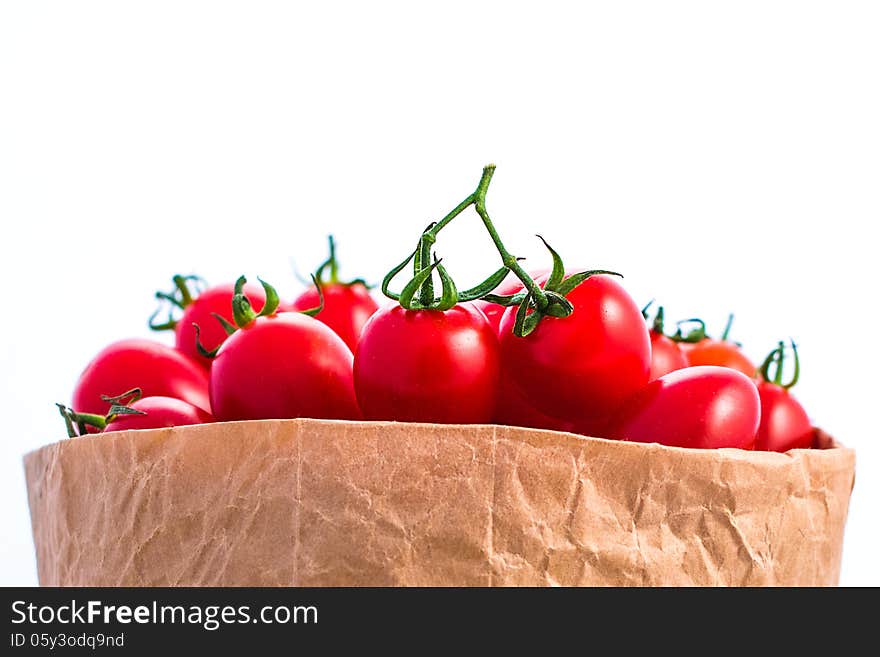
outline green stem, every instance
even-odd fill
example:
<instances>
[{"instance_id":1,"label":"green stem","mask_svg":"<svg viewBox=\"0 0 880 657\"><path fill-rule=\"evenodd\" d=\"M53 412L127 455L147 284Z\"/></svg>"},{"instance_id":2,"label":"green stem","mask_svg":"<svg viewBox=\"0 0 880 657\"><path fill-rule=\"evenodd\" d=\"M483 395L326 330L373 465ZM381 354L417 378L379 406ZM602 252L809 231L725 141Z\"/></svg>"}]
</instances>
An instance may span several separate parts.
<instances>
[{"instance_id":1,"label":"green stem","mask_svg":"<svg viewBox=\"0 0 880 657\"><path fill-rule=\"evenodd\" d=\"M545 309L549 303L543 289L538 285L519 263L516 257L509 253L503 243L485 207L485 196L496 166L490 164L485 167L479 184L474 194L474 206L501 257L502 264L515 274L519 278L534 300L536 307L540 310Z\"/></svg>"},{"instance_id":2,"label":"green stem","mask_svg":"<svg viewBox=\"0 0 880 657\"><path fill-rule=\"evenodd\" d=\"M484 197L485 191L493 172L487 173L485 168L483 175L476 191L468 196L439 221L435 223L425 231L421 237L414 262L414 273L417 277L424 269L432 267L431 250L438 234L442 229L474 203L481 189ZM419 292L419 302L424 307L429 307L434 301L433 274L425 280Z\"/></svg>"},{"instance_id":3,"label":"green stem","mask_svg":"<svg viewBox=\"0 0 880 657\"><path fill-rule=\"evenodd\" d=\"M676 323L677 329L675 334L670 338L676 342L681 342L694 344L699 342L706 338L705 322L698 318L692 318L690 319L680 320ZM690 330L687 335L683 335L681 327L687 323L698 323L698 328Z\"/></svg>"},{"instance_id":4,"label":"green stem","mask_svg":"<svg viewBox=\"0 0 880 657\"><path fill-rule=\"evenodd\" d=\"M328 235L329 247L329 256L330 278L330 283L338 283L338 265L335 253L335 241L332 235Z\"/></svg>"},{"instance_id":5,"label":"green stem","mask_svg":"<svg viewBox=\"0 0 880 657\"><path fill-rule=\"evenodd\" d=\"M794 339L790 340L794 361L794 370L791 381L787 383L783 383L783 375L785 342L780 341L775 349L767 356L758 370L762 378L769 383L778 385L787 390L794 386L798 382L800 375L800 368L799 357ZM771 366L776 368L771 379L770 370Z\"/></svg>"},{"instance_id":6,"label":"green stem","mask_svg":"<svg viewBox=\"0 0 880 657\"><path fill-rule=\"evenodd\" d=\"M423 235L419 242L419 255L415 262L416 271L414 275L418 275L423 270L432 266L431 257L431 252L434 241L433 236L429 236ZM424 307L428 307L434 302L434 292L433 273L426 278L419 291L419 302Z\"/></svg>"},{"instance_id":7,"label":"green stem","mask_svg":"<svg viewBox=\"0 0 880 657\"><path fill-rule=\"evenodd\" d=\"M174 283L181 296L180 301L181 308L185 308L193 302L193 297L188 287L187 282L190 279L181 275L176 275L172 278Z\"/></svg>"},{"instance_id":8,"label":"green stem","mask_svg":"<svg viewBox=\"0 0 880 657\"><path fill-rule=\"evenodd\" d=\"M779 341L777 351L778 354L775 360L776 370L773 382L777 385L782 385L783 368L784 360L784 352L785 346L783 341Z\"/></svg>"},{"instance_id":9,"label":"green stem","mask_svg":"<svg viewBox=\"0 0 880 657\"><path fill-rule=\"evenodd\" d=\"M413 259L414 276L418 277L425 269L433 268L431 254L432 248L440 231L475 202L480 194L485 198L485 192L494 171L494 165L485 168L479 184L476 191L468 196L438 222L434 223L424 231L421 237ZM418 293L419 304L424 307L430 307L434 302L434 289L433 274L423 281Z\"/></svg>"},{"instance_id":10,"label":"green stem","mask_svg":"<svg viewBox=\"0 0 880 657\"><path fill-rule=\"evenodd\" d=\"M245 276L240 276L235 283L232 304L233 318L235 323L239 328L243 328L255 320L257 316L243 290L246 280Z\"/></svg>"},{"instance_id":11,"label":"green stem","mask_svg":"<svg viewBox=\"0 0 880 657\"><path fill-rule=\"evenodd\" d=\"M424 235L429 235L432 240L432 244L437 235L444 227L465 210L474 203L476 194L472 193L442 219L431 227L429 230L425 231ZM491 178L491 173L489 177Z\"/></svg>"},{"instance_id":12,"label":"green stem","mask_svg":"<svg viewBox=\"0 0 880 657\"><path fill-rule=\"evenodd\" d=\"M425 276L424 271L437 267L443 286L445 299L454 285L446 273L431 261L432 248L440 231L470 206L474 206L501 257L503 267L508 271L512 271L522 282L537 309L541 312L549 307L550 301L545 292L519 264L518 259L507 251L487 211L485 202L487 191L495 170L495 165L489 164L484 167L482 175L476 189L439 221L430 225L423 232L418 245L413 254L389 273L383 280L382 290L385 295L397 300L406 308L413 298L408 288L406 297L391 293L389 287L391 280L413 259L414 277L407 286L418 280L420 286L418 290L418 306L425 308L439 307L434 296L434 287L433 274ZM465 293L471 294L479 288L483 296L495 288L485 288L488 283L495 280L503 270L499 270L483 283ZM444 307L447 302L441 299L439 304Z\"/></svg>"},{"instance_id":13,"label":"green stem","mask_svg":"<svg viewBox=\"0 0 880 657\"><path fill-rule=\"evenodd\" d=\"M726 325L721 337L721 341L727 341L728 339L734 317L734 313L729 313Z\"/></svg>"},{"instance_id":14,"label":"green stem","mask_svg":"<svg viewBox=\"0 0 880 657\"><path fill-rule=\"evenodd\" d=\"M65 423L69 438L74 438L84 435L88 433L88 425L100 430L105 428L108 422L106 417L101 415L85 413L78 413L59 403L55 403Z\"/></svg>"},{"instance_id":15,"label":"green stem","mask_svg":"<svg viewBox=\"0 0 880 657\"><path fill-rule=\"evenodd\" d=\"M659 306L653 322L652 330L657 334L664 335L664 310L663 306Z\"/></svg>"},{"instance_id":16,"label":"green stem","mask_svg":"<svg viewBox=\"0 0 880 657\"><path fill-rule=\"evenodd\" d=\"M796 385L799 379L800 375L800 368L799 357L796 344L793 339L790 339L793 354L794 362L794 370L793 375L791 381L787 384L782 386L787 390Z\"/></svg>"},{"instance_id":17,"label":"green stem","mask_svg":"<svg viewBox=\"0 0 880 657\"><path fill-rule=\"evenodd\" d=\"M104 429L107 424L107 420L106 416L88 413L71 412L75 422L91 426L97 429Z\"/></svg>"}]
</instances>

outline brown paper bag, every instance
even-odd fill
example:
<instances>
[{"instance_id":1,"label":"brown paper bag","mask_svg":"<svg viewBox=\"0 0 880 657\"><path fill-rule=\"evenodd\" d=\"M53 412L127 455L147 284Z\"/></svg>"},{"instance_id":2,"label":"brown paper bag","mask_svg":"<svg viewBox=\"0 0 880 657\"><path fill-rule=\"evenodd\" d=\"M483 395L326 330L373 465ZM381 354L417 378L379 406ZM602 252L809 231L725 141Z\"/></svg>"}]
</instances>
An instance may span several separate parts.
<instances>
[{"instance_id":1,"label":"brown paper bag","mask_svg":"<svg viewBox=\"0 0 880 657\"><path fill-rule=\"evenodd\" d=\"M844 527L854 476L854 454L817 430L817 449L778 454L731 450L695 450L581 437L563 433L505 427L289 420L228 423L108 434L65 440L39 449L24 457L40 583L44 585L284 585L429 585L834 585L838 581Z\"/></svg>"}]
</instances>

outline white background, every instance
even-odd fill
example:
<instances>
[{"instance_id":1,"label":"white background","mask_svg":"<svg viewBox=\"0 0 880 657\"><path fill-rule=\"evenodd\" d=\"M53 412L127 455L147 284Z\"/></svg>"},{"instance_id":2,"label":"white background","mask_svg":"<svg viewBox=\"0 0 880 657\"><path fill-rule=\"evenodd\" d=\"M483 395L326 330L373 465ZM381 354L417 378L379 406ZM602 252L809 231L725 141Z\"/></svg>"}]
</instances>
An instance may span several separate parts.
<instances>
[{"instance_id":1,"label":"white background","mask_svg":"<svg viewBox=\"0 0 880 657\"><path fill-rule=\"evenodd\" d=\"M167 287L172 273L199 272L215 283L245 273L267 277L289 296L297 290L290 259L307 272L323 258L325 234L335 232L346 273L377 280L411 249L421 227L443 214L474 188L484 162L498 163L488 206L510 248L537 267L546 263L533 233L545 235L573 266L617 269L639 303L656 296L672 317L703 316L718 333L729 310L738 313L733 335L757 361L781 338L798 338L804 373L796 392L815 422L858 451L858 473L846 535L842 583L880 585L878 393L878 295L876 223L880 214L880 13L872 2L458 3L281 3L103 2L52 3L32 1L0 4L0 281L2 285L0 417L0 584L34 584L36 579L21 461L24 452L64 436L53 402L67 400L79 371L100 347L117 338L145 334L154 289ZM444 232L437 247L462 287L495 269L498 261L471 214Z\"/></svg>"}]
</instances>

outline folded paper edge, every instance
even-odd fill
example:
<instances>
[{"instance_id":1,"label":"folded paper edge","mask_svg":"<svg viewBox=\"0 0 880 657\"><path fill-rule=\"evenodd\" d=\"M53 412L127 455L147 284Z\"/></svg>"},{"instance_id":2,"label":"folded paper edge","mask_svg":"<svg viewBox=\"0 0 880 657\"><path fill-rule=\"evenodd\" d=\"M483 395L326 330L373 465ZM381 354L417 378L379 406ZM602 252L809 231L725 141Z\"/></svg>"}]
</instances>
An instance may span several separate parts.
<instances>
[{"instance_id":1,"label":"folded paper edge","mask_svg":"<svg viewBox=\"0 0 880 657\"><path fill-rule=\"evenodd\" d=\"M416 430L426 429L442 432L447 430L457 432L471 428L475 430L503 430L510 435L530 436L543 441L564 441L581 445L585 442L601 446L616 446L624 449L643 450L658 453L698 458L714 458L717 454L735 460L776 462L781 463L792 458L831 459L845 458L855 462L855 450L845 446L822 429L815 428L814 445L822 445L814 448L792 450L784 453L744 450L736 448L723 448L709 449L668 446L659 443L629 442L552 430L489 424L455 424L405 423L386 421L361 421L297 418L272 420L252 420L152 429L109 432L59 440L34 449L24 454L22 458L25 463L35 457L37 453L55 448L61 450L74 449L85 441L112 440L123 435L149 435L161 432L186 433L213 430L218 426L264 425L268 427L281 423L293 424L306 429L310 425L332 426L337 425L344 426L347 431L363 426L371 428L406 425Z\"/></svg>"}]
</instances>

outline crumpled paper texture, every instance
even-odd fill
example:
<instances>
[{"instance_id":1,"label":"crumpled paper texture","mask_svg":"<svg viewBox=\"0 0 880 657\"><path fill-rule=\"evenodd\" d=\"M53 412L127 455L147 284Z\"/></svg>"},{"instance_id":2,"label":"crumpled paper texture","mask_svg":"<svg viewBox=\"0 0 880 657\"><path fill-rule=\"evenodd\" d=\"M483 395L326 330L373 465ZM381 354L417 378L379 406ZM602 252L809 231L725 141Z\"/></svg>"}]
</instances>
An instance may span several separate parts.
<instances>
[{"instance_id":1,"label":"crumpled paper texture","mask_svg":"<svg viewBox=\"0 0 880 657\"><path fill-rule=\"evenodd\" d=\"M242 586L775 585L835 585L838 581L845 521L854 478L854 454L817 430L817 449L778 454L731 450L691 450L508 427L300 420L227 423L108 434L65 440L26 454L25 465L40 583L44 585L133 586Z\"/></svg>"}]
</instances>

